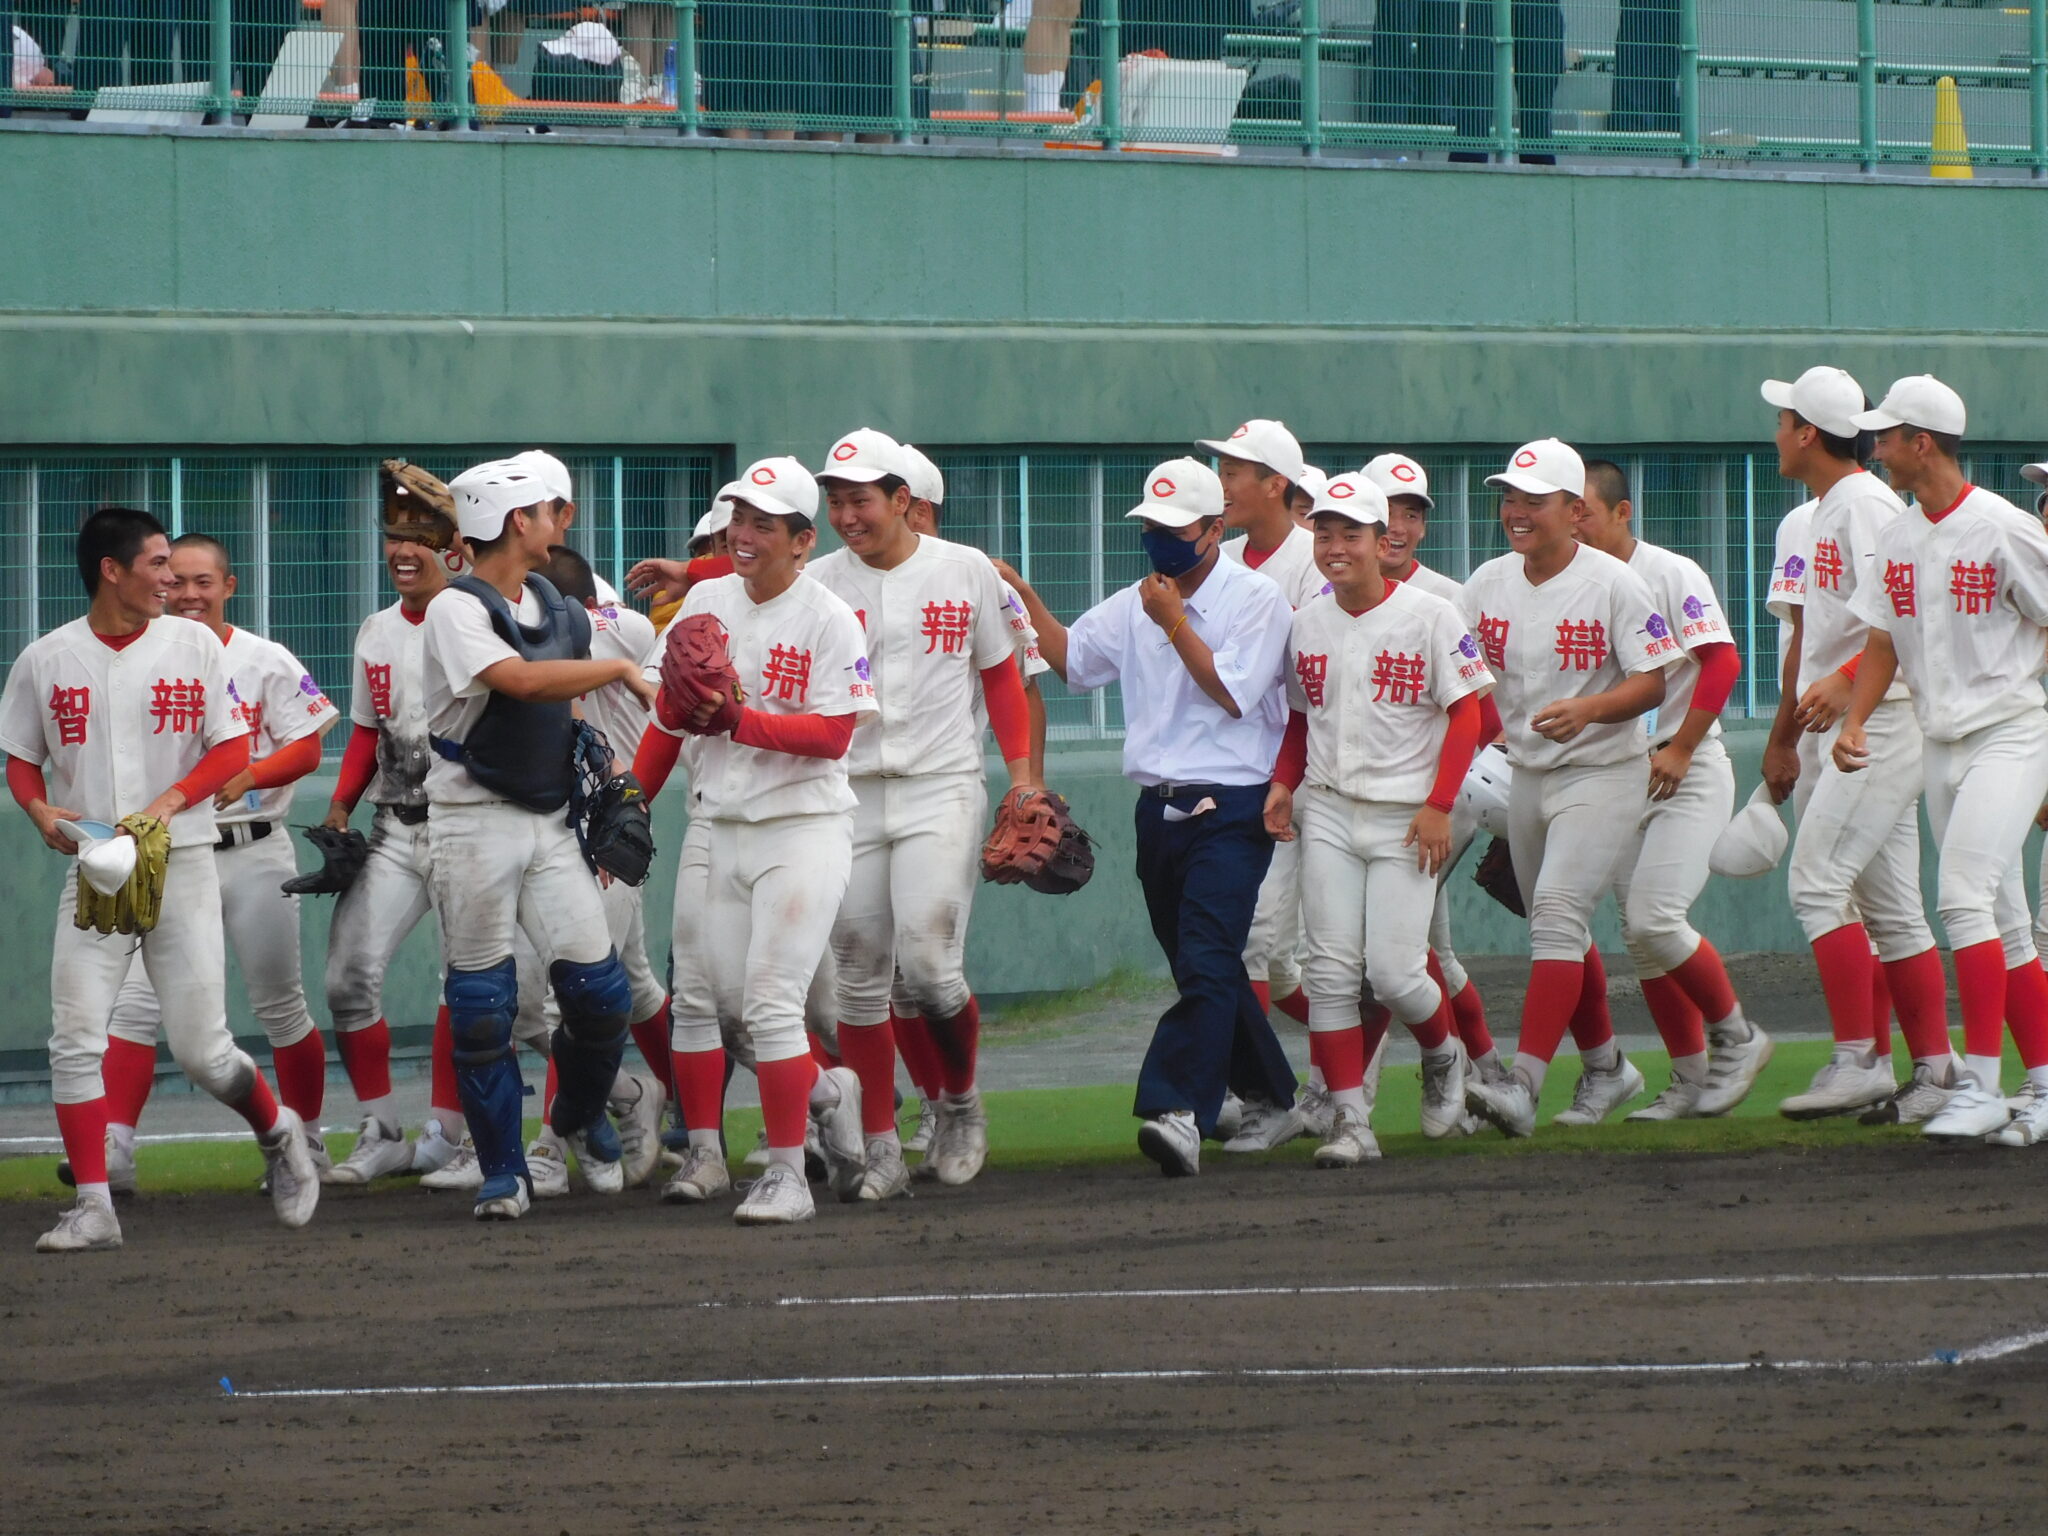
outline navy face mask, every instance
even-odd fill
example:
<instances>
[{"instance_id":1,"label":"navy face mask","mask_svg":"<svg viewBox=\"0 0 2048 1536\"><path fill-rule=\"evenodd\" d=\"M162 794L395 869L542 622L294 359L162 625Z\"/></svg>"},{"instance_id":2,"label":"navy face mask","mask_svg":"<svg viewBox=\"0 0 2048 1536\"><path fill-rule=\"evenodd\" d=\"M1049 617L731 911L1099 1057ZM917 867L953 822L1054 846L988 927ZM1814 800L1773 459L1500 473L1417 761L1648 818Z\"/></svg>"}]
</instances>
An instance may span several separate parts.
<instances>
[{"instance_id":1,"label":"navy face mask","mask_svg":"<svg viewBox=\"0 0 2048 1536\"><path fill-rule=\"evenodd\" d=\"M1175 531L1163 529L1146 529L1141 534L1141 543L1155 571L1169 577L1176 577L1194 569L1203 557L1200 538L1191 541L1180 538Z\"/></svg>"}]
</instances>

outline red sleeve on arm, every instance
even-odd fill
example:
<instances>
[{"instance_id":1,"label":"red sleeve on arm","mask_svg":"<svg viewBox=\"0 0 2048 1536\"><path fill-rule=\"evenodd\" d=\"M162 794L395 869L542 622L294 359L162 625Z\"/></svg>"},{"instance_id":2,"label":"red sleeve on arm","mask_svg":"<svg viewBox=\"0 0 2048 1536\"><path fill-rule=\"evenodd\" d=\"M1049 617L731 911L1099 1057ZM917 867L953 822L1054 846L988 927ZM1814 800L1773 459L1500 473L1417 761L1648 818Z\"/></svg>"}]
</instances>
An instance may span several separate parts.
<instances>
[{"instance_id":1,"label":"red sleeve on arm","mask_svg":"<svg viewBox=\"0 0 2048 1536\"><path fill-rule=\"evenodd\" d=\"M340 765L334 799L352 813L375 776L377 763L378 729L358 723L354 725Z\"/></svg>"},{"instance_id":2,"label":"red sleeve on arm","mask_svg":"<svg viewBox=\"0 0 2048 1536\"><path fill-rule=\"evenodd\" d=\"M1862 653L1859 653L1838 669L1840 673L1854 682L1862 659Z\"/></svg>"},{"instance_id":3,"label":"red sleeve on arm","mask_svg":"<svg viewBox=\"0 0 2048 1536\"><path fill-rule=\"evenodd\" d=\"M1689 708L1719 715L1726 706L1741 672L1741 658L1732 641L1701 646L1694 654L1701 667L1701 672Z\"/></svg>"},{"instance_id":4,"label":"red sleeve on arm","mask_svg":"<svg viewBox=\"0 0 2048 1536\"><path fill-rule=\"evenodd\" d=\"M322 737L316 733L299 738L265 758L251 762L250 769L253 786L258 789L268 789L293 782L318 769L322 756Z\"/></svg>"},{"instance_id":5,"label":"red sleeve on arm","mask_svg":"<svg viewBox=\"0 0 2048 1536\"><path fill-rule=\"evenodd\" d=\"M853 714L825 716L807 714L775 715L743 707L741 718L731 735L738 744L793 755L835 759L843 757L849 748L855 722Z\"/></svg>"},{"instance_id":6,"label":"red sleeve on arm","mask_svg":"<svg viewBox=\"0 0 2048 1536\"><path fill-rule=\"evenodd\" d=\"M730 555L707 555L691 559L685 567L686 579L693 584L697 582L733 574L735 568Z\"/></svg>"},{"instance_id":7,"label":"red sleeve on arm","mask_svg":"<svg viewBox=\"0 0 2048 1536\"><path fill-rule=\"evenodd\" d=\"M1446 814L1453 808L1477 748L1483 725L1483 702L1468 694L1454 703L1448 711L1448 727L1440 755L1438 774L1426 804Z\"/></svg>"},{"instance_id":8,"label":"red sleeve on arm","mask_svg":"<svg viewBox=\"0 0 2048 1536\"><path fill-rule=\"evenodd\" d=\"M1029 711L1018 666L1013 658L1007 658L993 666L979 670L991 727L1004 761L1009 762L1028 757L1030 752Z\"/></svg>"},{"instance_id":9,"label":"red sleeve on arm","mask_svg":"<svg viewBox=\"0 0 2048 1536\"><path fill-rule=\"evenodd\" d=\"M195 805L211 798L231 778L249 766L251 738L247 733L220 743L208 751L190 773L174 786L184 793L187 805Z\"/></svg>"},{"instance_id":10,"label":"red sleeve on arm","mask_svg":"<svg viewBox=\"0 0 2048 1536\"><path fill-rule=\"evenodd\" d=\"M1479 701L1479 745L1487 745L1500 738L1504 733L1504 725L1493 697L1490 693Z\"/></svg>"},{"instance_id":11,"label":"red sleeve on arm","mask_svg":"<svg viewBox=\"0 0 2048 1536\"><path fill-rule=\"evenodd\" d=\"M681 745L680 739L650 724L643 734L630 770L641 786L645 797L650 802L657 796L678 759Z\"/></svg>"},{"instance_id":12,"label":"red sleeve on arm","mask_svg":"<svg viewBox=\"0 0 2048 1536\"><path fill-rule=\"evenodd\" d=\"M9 789L19 805L25 810L34 802L48 799L45 777L41 766L10 754L7 759L6 777Z\"/></svg>"},{"instance_id":13,"label":"red sleeve on arm","mask_svg":"<svg viewBox=\"0 0 2048 1536\"><path fill-rule=\"evenodd\" d=\"M1299 787L1305 775L1307 756L1307 720L1304 712L1291 710L1274 770L1274 780L1293 790Z\"/></svg>"}]
</instances>

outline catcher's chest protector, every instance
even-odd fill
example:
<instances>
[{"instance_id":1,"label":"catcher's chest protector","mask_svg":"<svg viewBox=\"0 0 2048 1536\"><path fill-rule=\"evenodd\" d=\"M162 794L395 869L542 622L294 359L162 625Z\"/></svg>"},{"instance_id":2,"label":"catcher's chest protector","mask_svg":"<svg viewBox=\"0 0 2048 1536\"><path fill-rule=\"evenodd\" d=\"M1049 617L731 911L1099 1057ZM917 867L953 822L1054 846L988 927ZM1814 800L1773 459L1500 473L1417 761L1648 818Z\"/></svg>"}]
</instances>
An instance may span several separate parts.
<instances>
[{"instance_id":1,"label":"catcher's chest protector","mask_svg":"<svg viewBox=\"0 0 2048 1536\"><path fill-rule=\"evenodd\" d=\"M530 703L494 691L463 744L435 738L436 751L462 764L480 785L537 812L552 812L566 806L572 789L575 722L572 703ZM542 600L542 621L533 627L521 623L503 595L479 578L467 575L451 579L450 586L471 593L484 603L496 633L523 658L533 661L588 659L592 627L586 610L566 600L545 578L529 574L526 585Z\"/></svg>"}]
</instances>

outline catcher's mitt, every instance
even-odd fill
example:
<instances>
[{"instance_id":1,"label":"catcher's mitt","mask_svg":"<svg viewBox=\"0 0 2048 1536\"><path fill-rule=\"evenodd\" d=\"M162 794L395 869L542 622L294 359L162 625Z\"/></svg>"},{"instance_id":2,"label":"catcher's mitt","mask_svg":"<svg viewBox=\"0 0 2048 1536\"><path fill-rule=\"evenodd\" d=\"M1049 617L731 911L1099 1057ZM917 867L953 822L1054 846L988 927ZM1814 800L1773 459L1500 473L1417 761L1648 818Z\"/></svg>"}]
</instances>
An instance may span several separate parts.
<instances>
[{"instance_id":1,"label":"catcher's mitt","mask_svg":"<svg viewBox=\"0 0 2048 1536\"><path fill-rule=\"evenodd\" d=\"M1012 789L999 805L995 824L982 850L982 878L1000 884L1021 883L1043 894L1064 895L1079 890L1091 878L1094 867L1093 840L1075 823L1065 798L1045 790L1022 787Z\"/></svg>"},{"instance_id":2,"label":"catcher's mitt","mask_svg":"<svg viewBox=\"0 0 2048 1536\"><path fill-rule=\"evenodd\" d=\"M419 467L401 459L382 460L379 473L383 528L387 537L415 543L439 553L453 549L457 533L453 496L444 482Z\"/></svg>"},{"instance_id":3,"label":"catcher's mitt","mask_svg":"<svg viewBox=\"0 0 2048 1536\"><path fill-rule=\"evenodd\" d=\"M281 891L287 895L338 895L348 890L360 874L367 861L369 850L367 839L361 832L351 829L336 830L323 824L301 827L306 840L323 862L320 868L282 882Z\"/></svg>"},{"instance_id":4,"label":"catcher's mitt","mask_svg":"<svg viewBox=\"0 0 2048 1536\"><path fill-rule=\"evenodd\" d=\"M655 850L648 807L642 787L631 772L619 770L605 734L584 722L578 722L575 752L576 781L570 800L569 819L588 864L635 888L647 880Z\"/></svg>"},{"instance_id":5,"label":"catcher's mitt","mask_svg":"<svg viewBox=\"0 0 2048 1536\"><path fill-rule=\"evenodd\" d=\"M1519 918L1527 916L1506 838L1495 836L1474 872L1474 881L1500 904Z\"/></svg>"},{"instance_id":6,"label":"catcher's mitt","mask_svg":"<svg viewBox=\"0 0 2048 1536\"><path fill-rule=\"evenodd\" d=\"M136 865L127 882L111 896L101 895L86 879L79 879L74 924L79 929L94 929L101 933L145 934L153 930L159 920L170 845L169 829L165 823L137 812L121 819L120 825L137 843Z\"/></svg>"},{"instance_id":7,"label":"catcher's mitt","mask_svg":"<svg viewBox=\"0 0 2048 1536\"><path fill-rule=\"evenodd\" d=\"M662 698L668 702L668 716L686 721L684 728L694 735L727 734L738 724L746 695L729 654L726 631L716 618L707 613L694 613L678 619L667 631L661 660ZM722 700L713 714L702 725L690 722L698 707L716 695Z\"/></svg>"}]
</instances>

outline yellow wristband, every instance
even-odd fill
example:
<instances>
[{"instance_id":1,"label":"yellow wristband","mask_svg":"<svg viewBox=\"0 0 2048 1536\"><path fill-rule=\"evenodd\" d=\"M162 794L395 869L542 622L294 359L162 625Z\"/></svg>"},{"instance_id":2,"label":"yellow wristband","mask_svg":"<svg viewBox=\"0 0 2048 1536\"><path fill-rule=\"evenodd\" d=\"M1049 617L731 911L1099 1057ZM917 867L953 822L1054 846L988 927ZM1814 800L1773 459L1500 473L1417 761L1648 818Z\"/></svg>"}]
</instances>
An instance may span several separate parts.
<instances>
[{"instance_id":1,"label":"yellow wristband","mask_svg":"<svg viewBox=\"0 0 2048 1536\"><path fill-rule=\"evenodd\" d=\"M1186 623L1187 615L1184 611L1167 633L1167 641L1171 644L1179 628Z\"/></svg>"}]
</instances>

